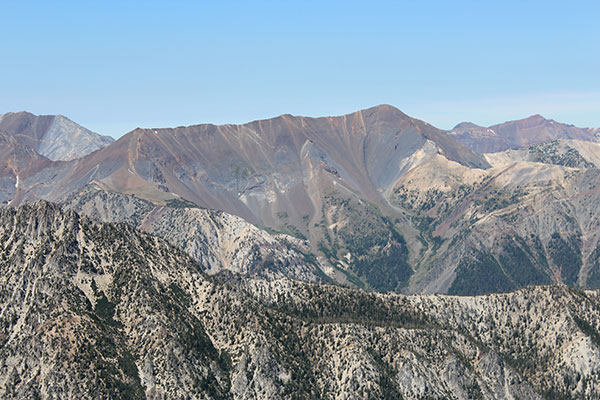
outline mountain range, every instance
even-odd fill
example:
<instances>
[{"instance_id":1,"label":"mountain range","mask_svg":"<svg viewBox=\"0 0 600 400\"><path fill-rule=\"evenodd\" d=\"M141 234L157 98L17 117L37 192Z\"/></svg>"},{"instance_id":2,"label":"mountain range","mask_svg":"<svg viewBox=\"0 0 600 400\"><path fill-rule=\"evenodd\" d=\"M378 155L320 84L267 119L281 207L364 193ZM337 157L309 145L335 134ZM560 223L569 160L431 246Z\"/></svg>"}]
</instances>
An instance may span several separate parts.
<instances>
[{"instance_id":1,"label":"mountain range","mask_svg":"<svg viewBox=\"0 0 600 400\"><path fill-rule=\"evenodd\" d=\"M291 399L600 399L600 145L597 130L576 128L536 116L483 129L467 122L445 132L385 104L339 117L310 118L287 115L241 125L199 125L169 129L136 129L115 141L82 128L64 117L11 113L0 116L0 212L0 398Z\"/></svg>"},{"instance_id":2,"label":"mountain range","mask_svg":"<svg viewBox=\"0 0 600 400\"><path fill-rule=\"evenodd\" d=\"M464 122L455 126L448 134L461 143L480 153L492 153L506 150L531 146L558 139L570 139L597 142L600 137L600 129L580 128L547 119L538 114L521 120L507 122L491 126L486 128L469 122Z\"/></svg>"},{"instance_id":3,"label":"mountain range","mask_svg":"<svg viewBox=\"0 0 600 400\"><path fill-rule=\"evenodd\" d=\"M193 208L216 210L240 217L239 221L257 227L261 234L290 243L291 236L303 246L292 259L312 261L299 268L277 268L278 274L310 281L323 280L385 292L474 294L511 290L531 284L558 282L582 288L600 287L600 251L597 225L598 207L598 162L600 154L596 130L575 128L536 116L483 129L464 122L452 131L443 131L385 104L339 117L311 118L287 115L241 125L199 125L166 129L137 129L98 150L95 139L80 151L86 155L69 160L52 160L40 153L38 137L51 138L46 127L65 117L37 117L27 113L5 114L0 122L0 131L7 144L1 153L0 196L5 204L15 205L40 199L76 204L91 193L107 192L99 197L118 199L126 204L106 206L99 200L75 210L103 221L123 221L158 233L156 218L176 218L159 210L172 203L195 215L181 220L207 220ZM492 153L478 153L482 143L494 149L498 138L519 148ZM163 235L182 238L190 228L175 222ZM62 130L61 142L76 142L84 128ZM130 203L143 201L148 214L120 212ZM240 271L249 269L227 261L207 269ZM193 237L178 246L189 253Z\"/></svg>"}]
</instances>

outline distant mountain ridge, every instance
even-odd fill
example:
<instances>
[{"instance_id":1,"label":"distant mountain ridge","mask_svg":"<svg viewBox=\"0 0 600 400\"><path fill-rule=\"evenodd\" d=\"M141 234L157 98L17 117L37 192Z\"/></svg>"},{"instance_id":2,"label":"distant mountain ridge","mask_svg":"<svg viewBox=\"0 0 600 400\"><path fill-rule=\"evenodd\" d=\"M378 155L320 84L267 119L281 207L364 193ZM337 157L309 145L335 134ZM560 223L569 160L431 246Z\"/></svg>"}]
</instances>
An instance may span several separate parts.
<instances>
[{"instance_id":1,"label":"distant mountain ridge","mask_svg":"<svg viewBox=\"0 0 600 400\"><path fill-rule=\"evenodd\" d=\"M578 128L573 125L563 124L537 114L524 119L497 124L486 128L469 122L464 122L455 126L448 134L458 141L477 152L482 153L492 153L506 150L531 146L558 139L571 139L596 142L600 139L600 129L586 128Z\"/></svg>"},{"instance_id":2,"label":"distant mountain ridge","mask_svg":"<svg viewBox=\"0 0 600 400\"><path fill-rule=\"evenodd\" d=\"M26 112L0 114L0 132L14 138L18 143L31 148L41 155L53 161L67 161L82 157L113 142L113 138L95 133L81 126L61 115L43 115L39 116Z\"/></svg>"}]
</instances>

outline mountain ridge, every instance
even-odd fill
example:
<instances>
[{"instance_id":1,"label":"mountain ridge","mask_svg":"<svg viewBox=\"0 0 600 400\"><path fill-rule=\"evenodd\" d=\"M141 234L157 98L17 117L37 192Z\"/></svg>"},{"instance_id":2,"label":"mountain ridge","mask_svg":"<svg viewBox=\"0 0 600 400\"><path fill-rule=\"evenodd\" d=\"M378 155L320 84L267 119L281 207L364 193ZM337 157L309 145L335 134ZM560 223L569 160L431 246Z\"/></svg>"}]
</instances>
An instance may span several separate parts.
<instances>
[{"instance_id":1,"label":"mountain ridge","mask_svg":"<svg viewBox=\"0 0 600 400\"><path fill-rule=\"evenodd\" d=\"M594 204L597 166L600 156L593 146L562 142L515 153L479 155L456 142L443 131L415 119L390 106L383 105L341 116L316 118L285 116L238 125L199 124L188 127L134 130L108 146L69 162L50 161L25 148L10 150L0 180L4 202L14 205L42 198L59 202L92 182L103 190L135 196L159 208L173 202L191 202L202 208L218 210L238 216L260 228L308 240L310 254L321 260L318 267L336 282L383 291L418 292L436 291L469 294L512 289L533 283L564 282L583 287L595 287L597 265L595 247L598 242L589 218L597 212ZM557 246L568 249L572 267L553 250ZM528 271L524 278L515 263L528 260ZM530 222L530 228L513 223L520 218ZM517 232L520 242L516 245L507 238ZM494 284L489 284L486 272L494 271ZM564 197L560 201L548 190L553 188ZM546 220L542 222L535 212L543 210Z\"/></svg>"},{"instance_id":2,"label":"mountain ridge","mask_svg":"<svg viewBox=\"0 0 600 400\"><path fill-rule=\"evenodd\" d=\"M515 292L472 297L403 295L374 293L328 285L317 285L282 279L268 281L229 275L205 276L199 264L161 239L141 233L124 224L98 223L43 201L14 208L0 207L0 245L3 250L0 263L0 395L8 398L55 397L97 398L101 397L238 399L329 398L351 397L420 399L425 397L465 399L521 398L598 397L596 382L600 374L600 294L596 291L578 291L562 285L527 287Z\"/></svg>"},{"instance_id":3,"label":"mountain ridge","mask_svg":"<svg viewBox=\"0 0 600 400\"><path fill-rule=\"evenodd\" d=\"M467 122L457 124L448 134L471 149L481 153L493 153L516 148L521 148L540 144L548 141L560 139L572 139L595 142L600 140L600 128L579 128L571 124L560 123L552 119L548 119L539 114L536 114L522 119L508 121L486 127Z\"/></svg>"}]
</instances>

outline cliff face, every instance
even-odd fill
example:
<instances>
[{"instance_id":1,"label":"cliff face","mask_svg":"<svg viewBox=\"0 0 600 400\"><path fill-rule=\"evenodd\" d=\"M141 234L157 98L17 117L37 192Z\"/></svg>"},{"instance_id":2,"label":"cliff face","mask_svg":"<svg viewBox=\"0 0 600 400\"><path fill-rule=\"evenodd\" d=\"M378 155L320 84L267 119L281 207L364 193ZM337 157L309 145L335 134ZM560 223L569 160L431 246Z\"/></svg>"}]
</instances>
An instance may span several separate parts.
<instances>
[{"instance_id":1,"label":"cliff face","mask_svg":"<svg viewBox=\"0 0 600 400\"><path fill-rule=\"evenodd\" d=\"M203 266L160 239L141 233L128 225L96 222L44 202L17 208L0 208L0 396L7 398L97 398L101 397L250 399L295 397L302 398L517 398L598 397L600 364L600 299L597 291L582 292L562 286L533 287L506 294L466 297L384 295L324 285L315 285L282 279L270 281L242 278L223 272L210 279L202 272Z\"/></svg>"}]
</instances>

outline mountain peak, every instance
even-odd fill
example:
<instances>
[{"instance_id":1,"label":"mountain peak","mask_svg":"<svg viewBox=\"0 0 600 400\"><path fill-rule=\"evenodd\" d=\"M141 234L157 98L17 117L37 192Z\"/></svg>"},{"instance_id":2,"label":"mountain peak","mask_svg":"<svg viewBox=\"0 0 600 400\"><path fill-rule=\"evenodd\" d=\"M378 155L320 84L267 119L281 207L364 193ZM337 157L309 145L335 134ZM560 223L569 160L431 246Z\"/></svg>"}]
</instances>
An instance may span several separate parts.
<instances>
[{"instance_id":1,"label":"mountain peak","mask_svg":"<svg viewBox=\"0 0 600 400\"><path fill-rule=\"evenodd\" d=\"M399 116L403 118L411 118L406 114L399 109L395 107L388 104L381 104L358 111L359 112L365 114L374 113L386 115L392 115Z\"/></svg>"},{"instance_id":2,"label":"mountain peak","mask_svg":"<svg viewBox=\"0 0 600 400\"><path fill-rule=\"evenodd\" d=\"M539 114L535 114L526 118L515 120L509 121L488 127L496 131L506 129L529 129L538 126L542 126L556 122L546 118Z\"/></svg>"},{"instance_id":3,"label":"mountain peak","mask_svg":"<svg viewBox=\"0 0 600 400\"><path fill-rule=\"evenodd\" d=\"M538 122L551 121L539 114L536 114L526 118L519 121L514 121L517 122L523 121L532 122Z\"/></svg>"},{"instance_id":4,"label":"mountain peak","mask_svg":"<svg viewBox=\"0 0 600 400\"><path fill-rule=\"evenodd\" d=\"M373 115L377 114L384 115L397 115L403 118L410 118L410 117L397 108L388 104L380 104L378 105L354 111L344 114L329 115L322 117L309 117L305 115L297 115L286 113L274 118L270 118L262 121L270 121L274 119L283 118L309 118L314 119L325 118L330 119L341 118L345 118L356 115L360 114L365 115Z\"/></svg>"},{"instance_id":5,"label":"mountain peak","mask_svg":"<svg viewBox=\"0 0 600 400\"><path fill-rule=\"evenodd\" d=\"M398 112L402 112L399 109L391 105L387 104L381 104L374 106L367 109L365 110L389 111Z\"/></svg>"},{"instance_id":6,"label":"mountain peak","mask_svg":"<svg viewBox=\"0 0 600 400\"><path fill-rule=\"evenodd\" d=\"M17 142L32 149L48 159L55 161L66 161L81 157L109 144L114 140L110 137L100 135L85 128L62 115L36 115L26 111L3 114L0 120L0 131L15 138Z\"/></svg>"},{"instance_id":7,"label":"mountain peak","mask_svg":"<svg viewBox=\"0 0 600 400\"><path fill-rule=\"evenodd\" d=\"M42 117L45 115L36 115L30 112L26 111L21 111L13 112L9 112L2 114L0 114L0 116L7 117L19 118L28 117Z\"/></svg>"},{"instance_id":8,"label":"mountain peak","mask_svg":"<svg viewBox=\"0 0 600 400\"><path fill-rule=\"evenodd\" d=\"M464 130L469 129L482 128L482 127L474 123L470 122L462 122L458 124L451 130Z\"/></svg>"}]
</instances>

